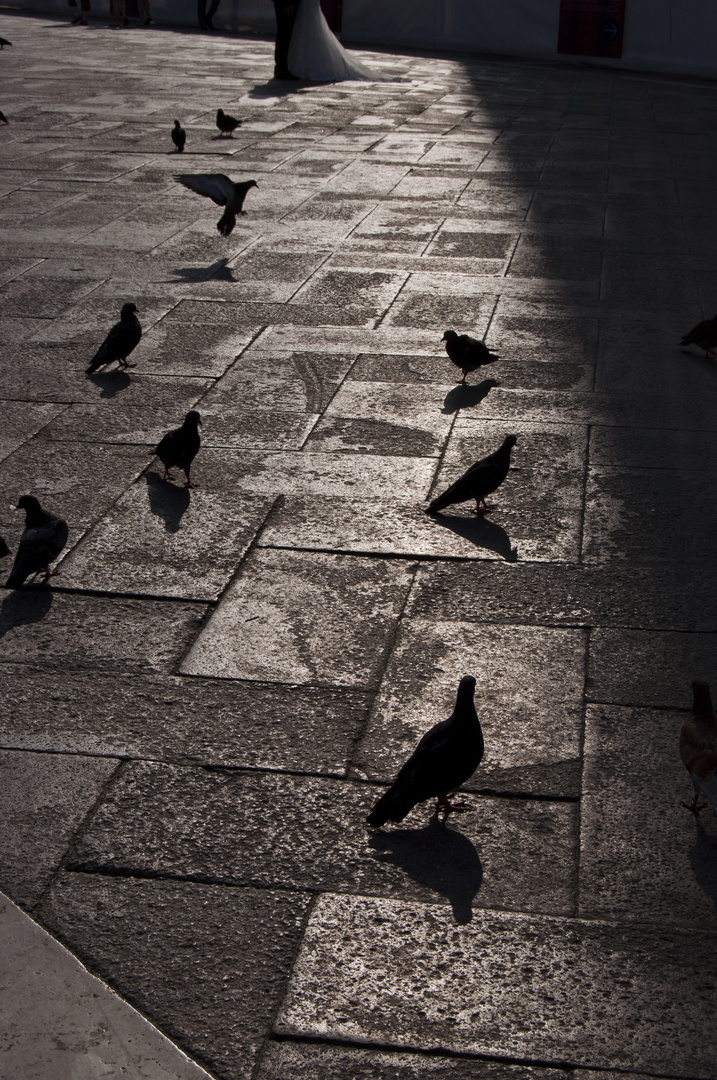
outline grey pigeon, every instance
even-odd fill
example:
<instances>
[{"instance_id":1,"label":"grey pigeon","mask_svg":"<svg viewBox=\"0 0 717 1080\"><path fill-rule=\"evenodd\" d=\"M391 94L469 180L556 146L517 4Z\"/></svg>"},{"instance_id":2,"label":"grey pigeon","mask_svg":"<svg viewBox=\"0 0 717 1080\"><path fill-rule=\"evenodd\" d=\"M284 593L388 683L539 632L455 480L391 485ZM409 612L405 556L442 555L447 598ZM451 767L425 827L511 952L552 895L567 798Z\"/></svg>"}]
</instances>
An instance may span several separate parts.
<instances>
[{"instance_id":1,"label":"grey pigeon","mask_svg":"<svg viewBox=\"0 0 717 1080\"><path fill-rule=\"evenodd\" d=\"M203 174L191 175L184 174L175 176L175 180L196 193L212 199L218 205L227 207L216 225L221 235L228 237L234 229L237 215L246 216L242 208L247 193L250 188L258 185L255 180L251 180L235 183L224 174Z\"/></svg>"},{"instance_id":2,"label":"grey pigeon","mask_svg":"<svg viewBox=\"0 0 717 1080\"><path fill-rule=\"evenodd\" d=\"M5 557L10 554L9 548L6 542L2 536L0 536L0 558Z\"/></svg>"},{"instance_id":3,"label":"grey pigeon","mask_svg":"<svg viewBox=\"0 0 717 1080\"><path fill-rule=\"evenodd\" d=\"M121 308L120 321L113 326L92 360L86 371L88 375L105 365L118 361L121 368L130 368L136 366L127 362L127 358L133 351L141 339L142 335L142 328L136 316L137 308L134 303L125 303Z\"/></svg>"},{"instance_id":4,"label":"grey pigeon","mask_svg":"<svg viewBox=\"0 0 717 1080\"><path fill-rule=\"evenodd\" d=\"M378 801L367 818L367 824L379 828L388 821L400 822L417 803L433 797L438 798L437 810L443 810L446 816L451 812L466 809L464 804L451 802L447 795L468 779L479 765L484 751L483 735L473 702L476 680L471 676L465 676L460 680L455 707L451 716L435 725L421 739L412 755L400 770L391 787Z\"/></svg>"},{"instance_id":5,"label":"grey pigeon","mask_svg":"<svg viewBox=\"0 0 717 1080\"><path fill-rule=\"evenodd\" d=\"M713 319L700 322L682 338L679 344L682 346L688 346L694 343L704 350L706 356L711 357L715 356L714 350L717 346L717 315Z\"/></svg>"},{"instance_id":6,"label":"grey pigeon","mask_svg":"<svg viewBox=\"0 0 717 1080\"><path fill-rule=\"evenodd\" d=\"M494 362L499 359L499 355L490 352L484 341L472 337L466 334L458 335L454 330L446 330L444 334L442 340L446 342L445 348L450 360L464 373L460 384L465 384L467 373L476 370L480 367Z\"/></svg>"},{"instance_id":7,"label":"grey pigeon","mask_svg":"<svg viewBox=\"0 0 717 1080\"><path fill-rule=\"evenodd\" d=\"M0 111L0 121L1 121L7 124L10 122L8 120L2 111Z\"/></svg>"},{"instance_id":8,"label":"grey pigeon","mask_svg":"<svg viewBox=\"0 0 717 1080\"><path fill-rule=\"evenodd\" d=\"M201 424L200 412L191 409L187 414L181 427L169 431L162 439L154 451L166 468L162 479L175 480L170 471L174 466L185 471L186 479L185 487L190 488L196 487L190 480L190 471L191 465L200 448L201 440L198 429Z\"/></svg>"},{"instance_id":9,"label":"grey pigeon","mask_svg":"<svg viewBox=\"0 0 717 1080\"><path fill-rule=\"evenodd\" d=\"M6 46L12 46L12 43L8 40L3 37L0 37L0 50Z\"/></svg>"},{"instance_id":10,"label":"grey pigeon","mask_svg":"<svg viewBox=\"0 0 717 1080\"><path fill-rule=\"evenodd\" d=\"M484 514L496 507L485 503L485 496L496 490L506 478L510 467L510 451L517 441L517 435L508 435L498 450L475 463L442 494L435 498L426 509L426 513L435 514L448 506L476 499L476 514Z\"/></svg>"},{"instance_id":11,"label":"grey pigeon","mask_svg":"<svg viewBox=\"0 0 717 1080\"><path fill-rule=\"evenodd\" d=\"M41 573L45 579L56 575L59 571L49 571L49 564L58 556L65 546L68 538L68 525L64 520L42 509L37 497L25 495L18 500L17 509L24 509L26 513L25 525L11 573L6 585L11 588L19 588L29 576Z\"/></svg>"},{"instance_id":12,"label":"grey pigeon","mask_svg":"<svg viewBox=\"0 0 717 1080\"><path fill-rule=\"evenodd\" d=\"M241 125L242 121L224 113L221 108L217 110L216 121L216 125L219 129L221 134L227 134L231 136L234 130Z\"/></svg>"},{"instance_id":13,"label":"grey pigeon","mask_svg":"<svg viewBox=\"0 0 717 1080\"><path fill-rule=\"evenodd\" d=\"M186 131L181 127L179 119L174 121L174 126L171 132L171 138L178 152L183 152L186 141Z\"/></svg>"}]
</instances>

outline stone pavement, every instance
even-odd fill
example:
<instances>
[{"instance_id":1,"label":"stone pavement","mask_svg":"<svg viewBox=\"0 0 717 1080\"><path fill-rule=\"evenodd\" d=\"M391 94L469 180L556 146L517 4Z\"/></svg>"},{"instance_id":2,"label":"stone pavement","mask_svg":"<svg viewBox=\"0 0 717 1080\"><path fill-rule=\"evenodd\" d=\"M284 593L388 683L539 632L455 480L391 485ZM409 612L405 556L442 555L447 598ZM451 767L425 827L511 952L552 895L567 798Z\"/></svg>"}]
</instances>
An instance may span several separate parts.
<instances>
[{"instance_id":1,"label":"stone pavement","mask_svg":"<svg viewBox=\"0 0 717 1080\"><path fill-rule=\"evenodd\" d=\"M361 54L398 81L313 87L270 84L271 43L166 30L77 29L50 18L4 17L0 149L2 389L0 530L14 550L23 524L11 507L28 490L69 520L71 540L52 587L3 592L0 608L0 692L2 703L0 887L217 1080L416 1080L605 1080L610 1072L707 1079L717 1075L717 824L711 811L696 822L679 804L692 792L676 746L695 676L717 682L715 363L676 347L682 333L716 309L714 186L717 90L713 84L497 59ZM449 712L460 676L475 673L486 758L468 785L473 811L444 828L421 806L400 826L371 833L364 814L425 729ZM432 521L424 501L510 432L519 434L511 471L490 518L475 521L465 506ZM260 181L230 239L217 235L218 208L174 183L175 172L219 171ZM163 483L152 445L193 406L205 421L193 492ZM83 371L125 300L136 302L145 331L131 373ZM502 359L462 391L440 341L447 326L485 336ZM217 106L245 119L233 140L216 137ZM189 133L181 161L168 140L175 116Z\"/></svg>"}]
</instances>

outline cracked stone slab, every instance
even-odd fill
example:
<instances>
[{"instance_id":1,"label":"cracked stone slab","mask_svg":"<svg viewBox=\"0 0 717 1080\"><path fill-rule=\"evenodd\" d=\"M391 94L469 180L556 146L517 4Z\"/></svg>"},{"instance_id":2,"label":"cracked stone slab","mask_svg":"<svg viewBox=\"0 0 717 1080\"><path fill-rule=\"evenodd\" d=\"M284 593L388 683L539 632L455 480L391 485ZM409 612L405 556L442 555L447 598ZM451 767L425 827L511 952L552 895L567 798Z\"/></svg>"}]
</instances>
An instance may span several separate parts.
<instances>
[{"instance_id":1,"label":"cracked stone slab","mask_svg":"<svg viewBox=\"0 0 717 1080\"><path fill-rule=\"evenodd\" d=\"M319 414L327 407L352 364L354 356L343 354L330 355L314 352L289 352L268 354L250 349L237 360L224 376L209 392L204 400L210 407L222 404L240 405L244 411L263 409Z\"/></svg>"},{"instance_id":2,"label":"cracked stone slab","mask_svg":"<svg viewBox=\"0 0 717 1080\"><path fill-rule=\"evenodd\" d=\"M714 652L714 638L712 634L698 633L659 632L636 629L601 629L592 632L586 691L588 698L597 702L650 707L690 708L692 703L691 686L692 679L699 678L717 686L717 665Z\"/></svg>"},{"instance_id":3,"label":"cracked stone slab","mask_svg":"<svg viewBox=\"0 0 717 1080\"><path fill-rule=\"evenodd\" d=\"M184 674L297 683L316 683L359 688L375 686L412 579L413 568L408 564L335 555L264 550L253 551L181 666Z\"/></svg>"},{"instance_id":4,"label":"cracked stone slab","mask_svg":"<svg viewBox=\"0 0 717 1080\"><path fill-rule=\"evenodd\" d=\"M80 542L62 562L61 588L213 601L219 598L259 530L273 502L270 497L245 496L239 501L235 496L204 490L199 486L191 492L183 486L163 480L154 470L128 489L113 507ZM197 485L201 484L201 461L196 462Z\"/></svg>"},{"instance_id":5,"label":"cracked stone slab","mask_svg":"<svg viewBox=\"0 0 717 1080\"><path fill-rule=\"evenodd\" d=\"M0 895L0 919L4 946L0 962L0 1000L4 1021L2 1068L6 1076L31 1076L36 1080L56 1080L60 1076L88 1076L87 1069L107 1075L130 1074L138 1080L210 1080L209 1075L99 979L89 973L73 955L4 896Z\"/></svg>"},{"instance_id":6,"label":"cracked stone slab","mask_svg":"<svg viewBox=\"0 0 717 1080\"><path fill-rule=\"evenodd\" d=\"M56 879L40 910L41 921L115 990L214 1074L232 1080L248 1080L270 1027L294 959L310 897L302 893L216 887L192 883L92 878L88 875L62 874Z\"/></svg>"},{"instance_id":7,"label":"cracked stone slab","mask_svg":"<svg viewBox=\"0 0 717 1080\"><path fill-rule=\"evenodd\" d=\"M24 907L31 908L39 901L68 846L72 836L95 804L103 787L119 764L119 760L56 754L2 750L0 754L0 813L4 822L0 840L0 886L14 901ZM5 709L10 713L9 700L5 699Z\"/></svg>"},{"instance_id":8,"label":"cracked stone slab","mask_svg":"<svg viewBox=\"0 0 717 1080\"><path fill-rule=\"evenodd\" d=\"M490 911L476 913L472 922L458 930L443 908L379 899L327 895L322 896L313 910L275 1030L278 1034L355 1042L500 1057L600 1068L711 1077L716 1050L714 1029L715 989L713 973L705 970L704 959L714 948L715 934L670 932L663 929Z\"/></svg>"},{"instance_id":9,"label":"cracked stone slab","mask_svg":"<svg viewBox=\"0 0 717 1080\"><path fill-rule=\"evenodd\" d=\"M590 705L586 713L585 760L581 809L580 913L583 917L645 922L660 926L673 925L717 933L717 818L710 808L697 819L679 804L693 796L691 780L679 756L679 734L687 713Z\"/></svg>"},{"instance_id":10,"label":"cracked stone slab","mask_svg":"<svg viewBox=\"0 0 717 1080\"><path fill-rule=\"evenodd\" d=\"M452 712L458 682L465 673L477 677L475 705L485 735L485 757L467 785L470 790L494 789L538 794L575 795L579 790L579 765L585 654L585 631L513 626L495 626L414 618L400 629L372 715L357 756L356 769L373 780L389 782L413 750L425 731Z\"/></svg>"},{"instance_id":11,"label":"cracked stone slab","mask_svg":"<svg viewBox=\"0 0 717 1080\"><path fill-rule=\"evenodd\" d=\"M127 767L107 792L90 825L75 846L67 864L69 869L146 877L160 875L236 885L369 894L450 904L457 923L470 921L474 906L571 914L574 908L577 871L577 805L570 803L480 798L470 800L471 808L454 827L447 827L433 814L434 800L416 807L399 826L385 831L369 831L364 820L379 793L374 786L337 780L270 774L213 772L137 762ZM172 806L173 829L165 829L165 807Z\"/></svg>"}]
</instances>

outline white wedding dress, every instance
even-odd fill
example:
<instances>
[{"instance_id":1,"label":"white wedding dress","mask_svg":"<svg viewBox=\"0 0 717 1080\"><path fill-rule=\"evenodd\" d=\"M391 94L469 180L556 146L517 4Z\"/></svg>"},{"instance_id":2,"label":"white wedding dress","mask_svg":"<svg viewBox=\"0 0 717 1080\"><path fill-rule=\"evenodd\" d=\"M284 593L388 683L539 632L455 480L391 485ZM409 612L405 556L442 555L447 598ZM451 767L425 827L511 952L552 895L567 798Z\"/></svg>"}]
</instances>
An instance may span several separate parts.
<instances>
[{"instance_id":1,"label":"white wedding dress","mask_svg":"<svg viewBox=\"0 0 717 1080\"><path fill-rule=\"evenodd\" d=\"M348 53L341 45L329 28L320 6L320 0L299 0L297 12L292 31L288 56L288 66L290 71L301 79L320 82L329 82L346 80L391 81L391 79L367 67Z\"/></svg>"}]
</instances>

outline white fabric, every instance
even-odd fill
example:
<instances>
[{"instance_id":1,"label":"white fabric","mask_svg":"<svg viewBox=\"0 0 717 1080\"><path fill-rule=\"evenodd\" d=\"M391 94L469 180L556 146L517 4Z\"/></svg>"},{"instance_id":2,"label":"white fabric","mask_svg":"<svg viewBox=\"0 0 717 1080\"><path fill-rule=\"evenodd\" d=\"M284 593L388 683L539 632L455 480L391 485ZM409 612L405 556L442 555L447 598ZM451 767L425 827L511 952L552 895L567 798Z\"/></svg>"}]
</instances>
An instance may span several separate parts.
<instances>
[{"instance_id":1,"label":"white fabric","mask_svg":"<svg viewBox=\"0 0 717 1080\"><path fill-rule=\"evenodd\" d=\"M329 28L320 6L320 0L299 0L297 12L293 27L288 56L288 66L291 73L302 79L323 82L350 80L384 81L385 77L365 66L344 49Z\"/></svg>"}]
</instances>

